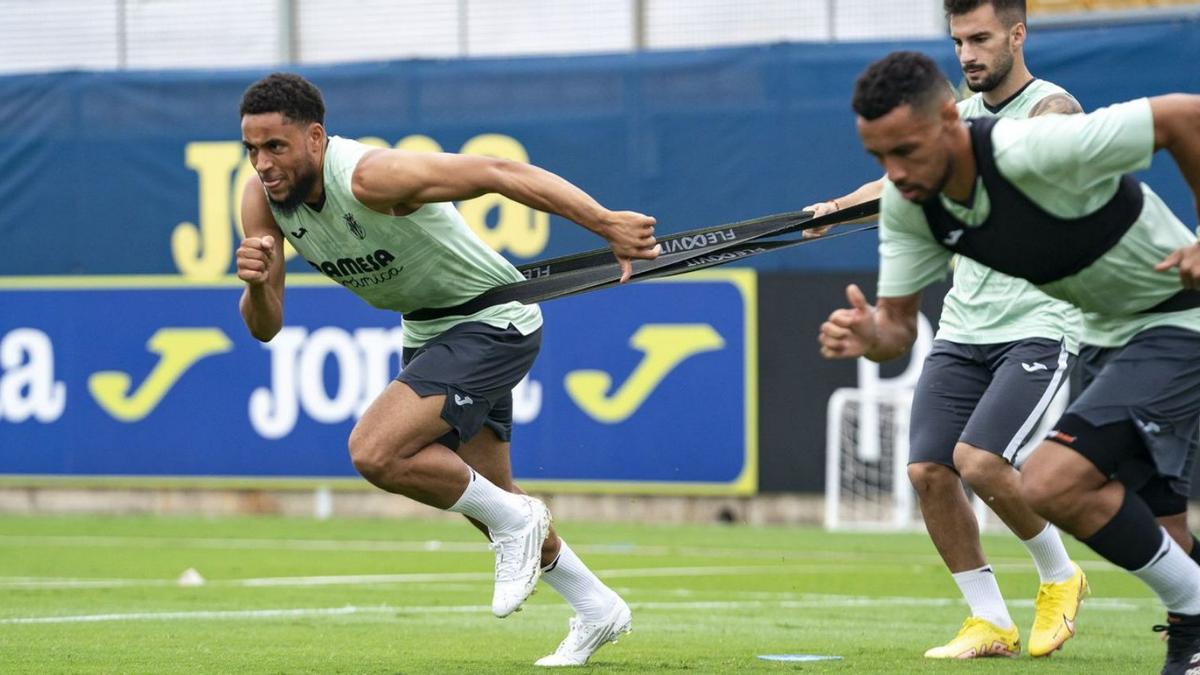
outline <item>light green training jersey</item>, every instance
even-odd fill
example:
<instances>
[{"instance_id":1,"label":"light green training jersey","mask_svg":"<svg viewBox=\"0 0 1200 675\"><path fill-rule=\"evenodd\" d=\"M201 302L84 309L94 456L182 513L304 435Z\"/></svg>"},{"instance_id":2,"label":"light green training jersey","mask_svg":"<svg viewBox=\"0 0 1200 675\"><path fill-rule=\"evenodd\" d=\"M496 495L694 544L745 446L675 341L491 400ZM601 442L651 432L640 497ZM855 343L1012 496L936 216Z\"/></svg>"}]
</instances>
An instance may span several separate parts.
<instances>
[{"instance_id":1,"label":"light green training jersey","mask_svg":"<svg viewBox=\"0 0 1200 675\"><path fill-rule=\"evenodd\" d=\"M1084 328L1081 338L1082 343L1098 347L1110 348L1123 346L1124 342L1119 339L1121 334L1117 332L1098 330L1093 326L1098 326L1103 329L1103 322L1096 324L1100 317L1090 316L1085 315L1083 324ZM1200 236L1200 226L1196 231L1197 235Z\"/></svg>"},{"instance_id":2,"label":"light green training jersey","mask_svg":"<svg viewBox=\"0 0 1200 675\"><path fill-rule=\"evenodd\" d=\"M456 306L496 286L524 280L522 273L473 234L452 203L430 203L405 216L386 215L370 209L354 198L350 180L360 159L372 147L336 136L328 138L323 169L325 200L319 211L304 203L290 216L271 206L276 221L293 247L316 269L353 292L372 306L403 313L422 309ZM476 314L423 321L403 321L403 345L417 348L457 324L474 320L505 330L510 324L527 336L543 324L539 307L514 302L486 308Z\"/></svg>"},{"instance_id":3,"label":"light green training jersey","mask_svg":"<svg viewBox=\"0 0 1200 675\"><path fill-rule=\"evenodd\" d=\"M1152 112L1147 98L1106 107L1087 115L1050 115L1024 119L1000 119L991 133L997 167L1001 174L1046 212L1060 219L1074 219L1096 212L1116 194L1121 175L1148 167L1154 150ZM1146 184L1141 185L1145 201L1139 218L1113 248L1080 272L1037 287L1052 297L1067 301L1085 312L1086 330L1102 345L1120 346L1139 331L1158 326L1176 326L1200 332L1200 309L1172 312L1145 312L1182 289L1177 270L1156 273L1154 266L1173 250L1196 243L1196 237ZM881 207L879 295L891 297L909 295L940 278L952 254L934 239L920 205L905 200L892 183L885 181ZM944 201L949 213L968 226L978 226L989 216L990 203L981 179L977 179L974 199L970 207ZM1030 240L1027 244L1033 251L1040 243Z\"/></svg>"},{"instance_id":4,"label":"light green training jersey","mask_svg":"<svg viewBox=\"0 0 1200 675\"><path fill-rule=\"evenodd\" d=\"M937 338L965 344L986 344L1010 342L1030 338L1043 338L1066 341L1068 350L1073 353L1077 351L1081 320L1080 313L1070 304L1050 298L1027 281L1003 274L964 256L956 256L954 262L953 285L944 300ZM987 104L980 92L958 103L961 118L995 117L1026 118L1037 103L1049 95L1067 93L1060 86L1035 78L1005 102L994 108Z\"/></svg>"}]
</instances>

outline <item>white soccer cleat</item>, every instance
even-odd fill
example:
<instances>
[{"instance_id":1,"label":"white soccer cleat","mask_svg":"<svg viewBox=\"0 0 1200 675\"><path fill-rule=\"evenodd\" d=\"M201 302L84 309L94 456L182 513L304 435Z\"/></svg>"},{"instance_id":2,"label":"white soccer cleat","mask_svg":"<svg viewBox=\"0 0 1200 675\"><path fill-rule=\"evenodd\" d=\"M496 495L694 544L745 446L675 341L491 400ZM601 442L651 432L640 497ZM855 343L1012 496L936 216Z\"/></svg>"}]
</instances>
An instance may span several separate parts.
<instances>
[{"instance_id":1,"label":"white soccer cleat","mask_svg":"<svg viewBox=\"0 0 1200 675\"><path fill-rule=\"evenodd\" d=\"M493 542L490 547L496 554L495 581L492 609L495 616L503 618L518 610L524 602L534 591L541 573L541 548L550 530L551 519L549 511L542 501L528 496L521 495L530 511L530 516L524 527L515 533L507 535L493 535Z\"/></svg>"},{"instance_id":2,"label":"white soccer cleat","mask_svg":"<svg viewBox=\"0 0 1200 675\"><path fill-rule=\"evenodd\" d=\"M616 602L605 620L595 623L585 623L574 617L569 620L570 629L567 636L560 644L554 653L536 661L534 665L545 667L560 667L583 666L598 649L608 643L616 643L620 636L632 630L631 609L621 598L617 597Z\"/></svg>"}]
</instances>

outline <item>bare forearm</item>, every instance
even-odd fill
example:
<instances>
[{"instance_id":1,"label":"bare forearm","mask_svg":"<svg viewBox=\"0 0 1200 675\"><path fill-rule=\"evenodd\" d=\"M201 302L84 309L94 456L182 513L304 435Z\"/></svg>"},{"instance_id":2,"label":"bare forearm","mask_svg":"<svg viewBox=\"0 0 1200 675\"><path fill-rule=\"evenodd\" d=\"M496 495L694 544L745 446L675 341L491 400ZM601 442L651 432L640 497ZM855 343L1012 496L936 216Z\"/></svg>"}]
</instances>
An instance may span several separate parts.
<instances>
[{"instance_id":1,"label":"bare forearm","mask_svg":"<svg viewBox=\"0 0 1200 675\"><path fill-rule=\"evenodd\" d=\"M496 165L494 191L508 198L539 210L561 216L594 231L598 231L607 210L582 190L561 177L535 166L518 162L504 161Z\"/></svg>"},{"instance_id":2,"label":"bare forearm","mask_svg":"<svg viewBox=\"0 0 1200 675\"><path fill-rule=\"evenodd\" d=\"M265 342L270 340L278 333L282 326L282 304L275 290L266 284L247 285L239 302L239 308L244 322L252 336L261 341Z\"/></svg>"},{"instance_id":3,"label":"bare forearm","mask_svg":"<svg viewBox=\"0 0 1200 675\"><path fill-rule=\"evenodd\" d=\"M864 184L852 192L829 201L839 210L858 205L880 197L882 193L884 178ZM875 221L876 216L867 216L850 222L856 223Z\"/></svg>"},{"instance_id":4,"label":"bare forearm","mask_svg":"<svg viewBox=\"0 0 1200 675\"><path fill-rule=\"evenodd\" d=\"M915 317L896 316L885 306L881 305L875 309L875 339L863 355L874 362L884 362L900 357L910 349L915 340L916 334L916 322Z\"/></svg>"},{"instance_id":5,"label":"bare forearm","mask_svg":"<svg viewBox=\"0 0 1200 675\"><path fill-rule=\"evenodd\" d=\"M842 209L860 204L880 197L883 186L883 178L864 184L852 192L835 199L837 206Z\"/></svg>"}]
</instances>

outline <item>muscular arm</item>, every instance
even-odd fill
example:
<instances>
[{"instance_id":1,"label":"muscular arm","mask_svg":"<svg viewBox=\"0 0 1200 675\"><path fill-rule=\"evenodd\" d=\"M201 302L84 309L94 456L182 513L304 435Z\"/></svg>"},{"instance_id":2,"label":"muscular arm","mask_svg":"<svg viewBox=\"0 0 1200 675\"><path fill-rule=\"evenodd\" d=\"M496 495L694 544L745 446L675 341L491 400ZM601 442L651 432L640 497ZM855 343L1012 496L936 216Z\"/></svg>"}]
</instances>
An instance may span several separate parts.
<instances>
[{"instance_id":1,"label":"muscular arm","mask_svg":"<svg viewBox=\"0 0 1200 675\"><path fill-rule=\"evenodd\" d=\"M284 275L283 235L270 210L260 181L256 175L247 182L242 201L242 220L245 239L237 250L237 274L247 284L239 303L240 313L250 333L257 339L265 342L270 340L281 330L283 317Z\"/></svg>"},{"instance_id":2,"label":"muscular arm","mask_svg":"<svg viewBox=\"0 0 1200 675\"><path fill-rule=\"evenodd\" d=\"M466 200L488 193L497 193L536 209L557 214L595 231L601 226L606 210L587 194L561 177L532 165L490 157L444 153L426 153L397 150L376 150L365 155L356 168L352 183L355 196L366 205L386 213L397 207L413 209L427 203Z\"/></svg>"},{"instance_id":3,"label":"muscular arm","mask_svg":"<svg viewBox=\"0 0 1200 675\"><path fill-rule=\"evenodd\" d=\"M654 219L636 212L608 210L579 188L557 175L529 164L481 156L440 153L421 153L396 150L377 150L366 153L353 174L352 187L355 197L368 207L384 213L409 212L427 203L465 200L489 193L496 193L536 209L562 216L607 239L623 268L622 282L630 276L630 259L654 259L659 253L653 233Z\"/></svg>"},{"instance_id":4,"label":"muscular arm","mask_svg":"<svg viewBox=\"0 0 1200 675\"><path fill-rule=\"evenodd\" d=\"M835 211L858 205L881 196L885 179L881 178L864 184L850 193L824 202L820 202L807 206L805 210L814 212L814 217L819 217ZM848 223L861 223L875 220L877 216L867 216ZM806 230L804 235L811 236L812 230ZM820 234L829 228L823 228L814 234Z\"/></svg>"},{"instance_id":5,"label":"muscular arm","mask_svg":"<svg viewBox=\"0 0 1200 675\"><path fill-rule=\"evenodd\" d=\"M1194 204L1200 207L1200 96L1179 94L1150 98L1154 124L1154 150L1166 149L1175 161L1194 196ZM1181 285L1186 288L1200 288L1200 242L1175 250L1154 268L1163 272L1177 267Z\"/></svg>"},{"instance_id":6,"label":"muscular arm","mask_svg":"<svg viewBox=\"0 0 1200 675\"><path fill-rule=\"evenodd\" d=\"M1083 109L1076 99L1067 93L1055 93L1045 97L1036 103L1029 113L1029 117L1035 117L1046 114L1071 114L1082 113Z\"/></svg>"},{"instance_id":7,"label":"muscular arm","mask_svg":"<svg viewBox=\"0 0 1200 675\"><path fill-rule=\"evenodd\" d=\"M1199 205L1200 203L1200 95L1172 94L1149 99L1154 122L1154 150L1165 149L1171 155L1184 177Z\"/></svg>"}]
</instances>

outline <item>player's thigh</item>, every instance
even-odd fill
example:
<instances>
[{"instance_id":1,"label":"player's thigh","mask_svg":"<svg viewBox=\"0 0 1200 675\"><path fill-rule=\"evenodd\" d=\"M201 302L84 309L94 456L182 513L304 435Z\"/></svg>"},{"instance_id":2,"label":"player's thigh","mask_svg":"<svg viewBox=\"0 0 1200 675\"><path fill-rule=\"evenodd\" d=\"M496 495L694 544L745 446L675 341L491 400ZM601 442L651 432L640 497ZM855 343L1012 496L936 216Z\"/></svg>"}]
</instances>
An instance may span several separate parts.
<instances>
[{"instance_id":1,"label":"player's thigh","mask_svg":"<svg viewBox=\"0 0 1200 675\"><path fill-rule=\"evenodd\" d=\"M357 455L382 452L399 457L411 456L446 433L450 426L441 418L444 396L419 396L407 383L393 380L371 404L352 430L349 442L351 453Z\"/></svg>"},{"instance_id":2,"label":"player's thigh","mask_svg":"<svg viewBox=\"0 0 1200 675\"><path fill-rule=\"evenodd\" d=\"M506 442L508 432L494 420L501 419L496 415L507 415L511 427L511 391L529 371L540 348L541 330L525 335L512 326L502 329L478 322L469 322L455 326L417 350L405 350L405 366L397 379L409 385L418 395L442 400L440 415L448 426L447 432L436 440L452 449L473 438L486 426L494 428Z\"/></svg>"},{"instance_id":3,"label":"player's thigh","mask_svg":"<svg viewBox=\"0 0 1200 675\"><path fill-rule=\"evenodd\" d=\"M1074 360L1062 342L1046 339L1031 339L989 347L994 352L988 356L992 371L992 381L981 397L963 431L960 440L967 445L998 455L1011 464L1015 463L1017 453L1034 432L1059 388L1066 380Z\"/></svg>"},{"instance_id":4,"label":"player's thigh","mask_svg":"<svg viewBox=\"0 0 1200 675\"><path fill-rule=\"evenodd\" d=\"M929 462L953 468L953 450L979 400L990 384L991 374L976 352L976 347L935 339L934 345L926 359L914 393L910 422L909 464Z\"/></svg>"}]
</instances>

